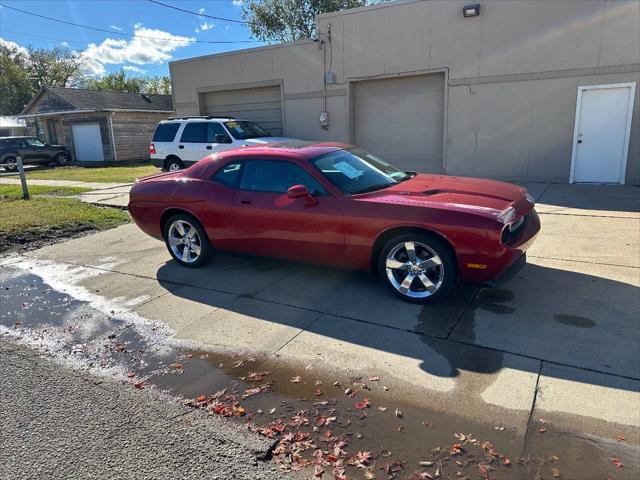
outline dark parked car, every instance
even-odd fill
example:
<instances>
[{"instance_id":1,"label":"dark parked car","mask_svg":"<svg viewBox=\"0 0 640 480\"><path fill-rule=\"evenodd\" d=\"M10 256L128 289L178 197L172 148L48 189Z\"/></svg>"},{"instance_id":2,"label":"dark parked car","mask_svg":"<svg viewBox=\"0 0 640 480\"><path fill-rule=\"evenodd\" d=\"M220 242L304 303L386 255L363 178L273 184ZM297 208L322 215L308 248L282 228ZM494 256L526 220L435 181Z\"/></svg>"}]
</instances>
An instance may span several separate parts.
<instances>
[{"instance_id":1,"label":"dark parked car","mask_svg":"<svg viewBox=\"0 0 640 480\"><path fill-rule=\"evenodd\" d=\"M10 163L15 163L17 156L22 157L24 164L45 164L54 162L59 166L63 166L67 164L71 157L69 152L64 146L58 145L49 145L35 137L0 137L0 165ZM15 171L17 167L4 166L4 170Z\"/></svg>"}]
</instances>

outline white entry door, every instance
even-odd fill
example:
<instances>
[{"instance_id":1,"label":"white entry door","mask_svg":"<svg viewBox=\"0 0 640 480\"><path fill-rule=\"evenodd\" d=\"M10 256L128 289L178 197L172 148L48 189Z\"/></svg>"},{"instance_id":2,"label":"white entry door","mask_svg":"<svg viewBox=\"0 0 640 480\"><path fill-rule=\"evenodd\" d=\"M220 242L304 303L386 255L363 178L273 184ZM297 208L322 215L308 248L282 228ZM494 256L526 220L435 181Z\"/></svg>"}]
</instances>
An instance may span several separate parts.
<instances>
[{"instance_id":1,"label":"white entry door","mask_svg":"<svg viewBox=\"0 0 640 480\"><path fill-rule=\"evenodd\" d=\"M75 150L76 161L103 161L104 157L100 127L99 124L78 124L72 126L73 135Z\"/></svg>"},{"instance_id":2,"label":"white entry door","mask_svg":"<svg viewBox=\"0 0 640 480\"><path fill-rule=\"evenodd\" d=\"M624 183L635 88L635 83L588 86L579 87L578 94L570 183Z\"/></svg>"}]
</instances>

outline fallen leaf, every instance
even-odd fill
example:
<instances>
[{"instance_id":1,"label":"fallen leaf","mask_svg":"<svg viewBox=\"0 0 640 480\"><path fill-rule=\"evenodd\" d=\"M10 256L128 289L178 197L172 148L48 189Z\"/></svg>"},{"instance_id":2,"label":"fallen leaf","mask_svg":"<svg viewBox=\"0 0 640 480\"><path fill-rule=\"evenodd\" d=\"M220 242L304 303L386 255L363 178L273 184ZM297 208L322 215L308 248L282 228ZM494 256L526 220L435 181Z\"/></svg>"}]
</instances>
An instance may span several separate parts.
<instances>
[{"instance_id":1,"label":"fallen leaf","mask_svg":"<svg viewBox=\"0 0 640 480\"><path fill-rule=\"evenodd\" d=\"M547 428L543 427L542 427L537 430L541 433L543 433L547 432Z\"/></svg>"},{"instance_id":2,"label":"fallen leaf","mask_svg":"<svg viewBox=\"0 0 640 480\"><path fill-rule=\"evenodd\" d=\"M245 414L245 409L241 406L238 405L233 407L233 410L236 415L237 416L241 416Z\"/></svg>"},{"instance_id":3,"label":"fallen leaf","mask_svg":"<svg viewBox=\"0 0 640 480\"><path fill-rule=\"evenodd\" d=\"M487 467L484 465L480 464L478 465L479 473L479 474L482 478L487 479L489 478L489 471Z\"/></svg>"},{"instance_id":4,"label":"fallen leaf","mask_svg":"<svg viewBox=\"0 0 640 480\"><path fill-rule=\"evenodd\" d=\"M361 410L366 408L370 408L370 400L365 398L362 402L359 402L355 404L355 408Z\"/></svg>"},{"instance_id":5,"label":"fallen leaf","mask_svg":"<svg viewBox=\"0 0 640 480\"><path fill-rule=\"evenodd\" d=\"M386 412L388 408L387 407L383 407L379 406L378 409L378 410L382 412Z\"/></svg>"},{"instance_id":6,"label":"fallen leaf","mask_svg":"<svg viewBox=\"0 0 640 480\"><path fill-rule=\"evenodd\" d=\"M380 381L380 377L376 375L377 376L371 376L369 377L369 381Z\"/></svg>"},{"instance_id":7,"label":"fallen leaf","mask_svg":"<svg viewBox=\"0 0 640 480\"><path fill-rule=\"evenodd\" d=\"M318 397L323 395L325 393L322 390L318 389L316 389L314 393L314 396Z\"/></svg>"},{"instance_id":8,"label":"fallen leaf","mask_svg":"<svg viewBox=\"0 0 640 480\"><path fill-rule=\"evenodd\" d=\"M135 376L135 372L131 371L130 370L127 374L127 378L134 378Z\"/></svg>"},{"instance_id":9,"label":"fallen leaf","mask_svg":"<svg viewBox=\"0 0 640 480\"><path fill-rule=\"evenodd\" d=\"M133 384L134 388L139 389L144 389L145 387L144 381L139 381Z\"/></svg>"},{"instance_id":10,"label":"fallen leaf","mask_svg":"<svg viewBox=\"0 0 640 480\"><path fill-rule=\"evenodd\" d=\"M504 457L502 461L503 464L506 465L510 465L511 463L510 459L508 457Z\"/></svg>"},{"instance_id":11,"label":"fallen leaf","mask_svg":"<svg viewBox=\"0 0 640 480\"><path fill-rule=\"evenodd\" d=\"M395 412L396 417L400 417L399 418L403 417L403 415L402 411L398 410L396 407Z\"/></svg>"},{"instance_id":12,"label":"fallen leaf","mask_svg":"<svg viewBox=\"0 0 640 480\"><path fill-rule=\"evenodd\" d=\"M624 467L622 461L618 458L613 457L615 458L610 458L610 460L614 466L615 465L618 468Z\"/></svg>"},{"instance_id":13,"label":"fallen leaf","mask_svg":"<svg viewBox=\"0 0 640 480\"><path fill-rule=\"evenodd\" d=\"M624 441L626 440L625 435L620 433L616 435L616 439L620 442Z\"/></svg>"},{"instance_id":14,"label":"fallen leaf","mask_svg":"<svg viewBox=\"0 0 640 480\"><path fill-rule=\"evenodd\" d=\"M346 390L345 388L344 394L347 396L353 396L354 394L354 393L353 389L349 388L347 388Z\"/></svg>"},{"instance_id":15,"label":"fallen leaf","mask_svg":"<svg viewBox=\"0 0 640 480\"><path fill-rule=\"evenodd\" d=\"M561 478L561 475L559 469L555 468L550 468L553 478Z\"/></svg>"},{"instance_id":16,"label":"fallen leaf","mask_svg":"<svg viewBox=\"0 0 640 480\"><path fill-rule=\"evenodd\" d=\"M207 397L204 395L200 395L196 397L196 401L199 403L201 403L207 400Z\"/></svg>"},{"instance_id":17,"label":"fallen leaf","mask_svg":"<svg viewBox=\"0 0 640 480\"><path fill-rule=\"evenodd\" d=\"M290 379L291 384L292 383L300 383L301 381L301 377L299 376L295 376Z\"/></svg>"},{"instance_id":18,"label":"fallen leaf","mask_svg":"<svg viewBox=\"0 0 640 480\"><path fill-rule=\"evenodd\" d=\"M321 478L324 472L324 470L320 465L316 465L314 469L314 476L317 478Z\"/></svg>"}]
</instances>

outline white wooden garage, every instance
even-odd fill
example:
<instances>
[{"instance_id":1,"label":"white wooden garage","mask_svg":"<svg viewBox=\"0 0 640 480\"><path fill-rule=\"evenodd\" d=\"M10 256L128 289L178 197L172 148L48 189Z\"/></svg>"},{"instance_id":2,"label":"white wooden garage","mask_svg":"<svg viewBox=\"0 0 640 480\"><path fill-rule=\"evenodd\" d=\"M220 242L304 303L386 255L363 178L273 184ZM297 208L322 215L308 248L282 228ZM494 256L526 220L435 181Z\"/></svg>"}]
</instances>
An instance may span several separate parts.
<instances>
[{"instance_id":1,"label":"white wooden garage","mask_svg":"<svg viewBox=\"0 0 640 480\"><path fill-rule=\"evenodd\" d=\"M203 94L203 100L204 114L214 116L240 118L257 122L266 129L274 136L283 136L282 101L281 86L266 86L265 87L216 91Z\"/></svg>"},{"instance_id":2,"label":"white wooden garage","mask_svg":"<svg viewBox=\"0 0 640 480\"><path fill-rule=\"evenodd\" d=\"M104 154L102 146L102 142L100 127L99 123L92 123L90 124L80 124L72 125L73 139L76 157L75 161L86 162L104 161Z\"/></svg>"}]
</instances>

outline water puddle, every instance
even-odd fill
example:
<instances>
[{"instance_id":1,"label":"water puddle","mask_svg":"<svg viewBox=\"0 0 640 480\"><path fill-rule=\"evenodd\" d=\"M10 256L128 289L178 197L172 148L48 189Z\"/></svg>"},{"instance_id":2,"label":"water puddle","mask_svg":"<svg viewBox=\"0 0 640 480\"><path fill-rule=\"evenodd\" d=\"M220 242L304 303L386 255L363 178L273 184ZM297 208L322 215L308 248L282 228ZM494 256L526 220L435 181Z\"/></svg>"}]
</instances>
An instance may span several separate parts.
<instances>
[{"instance_id":1,"label":"water puddle","mask_svg":"<svg viewBox=\"0 0 640 480\"><path fill-rule=\"evenodd\" d=\"M445 478L470 479L633 478L639 461L623 449L591 439L582 439L554 429L554 425L534 426L526 446L521 435L502 425L486 424L443 412L435 412L392 400L384 379L372 374L365 378L326 378L309 369L290 367L272 358L229 352L222 353L187 347L176 342L162 326L100 303L54 289L40 277L15 267L5 266L0 269L0 335L24 342L76 367L112 377L140 389L156 388L206 411L244 423L251 430L274 439L273 460L285 470L302 470L307 477L346 479L424 479ZM624 466L617 468L610 459L619 459Z\"/></svg>"}]
</instances>

